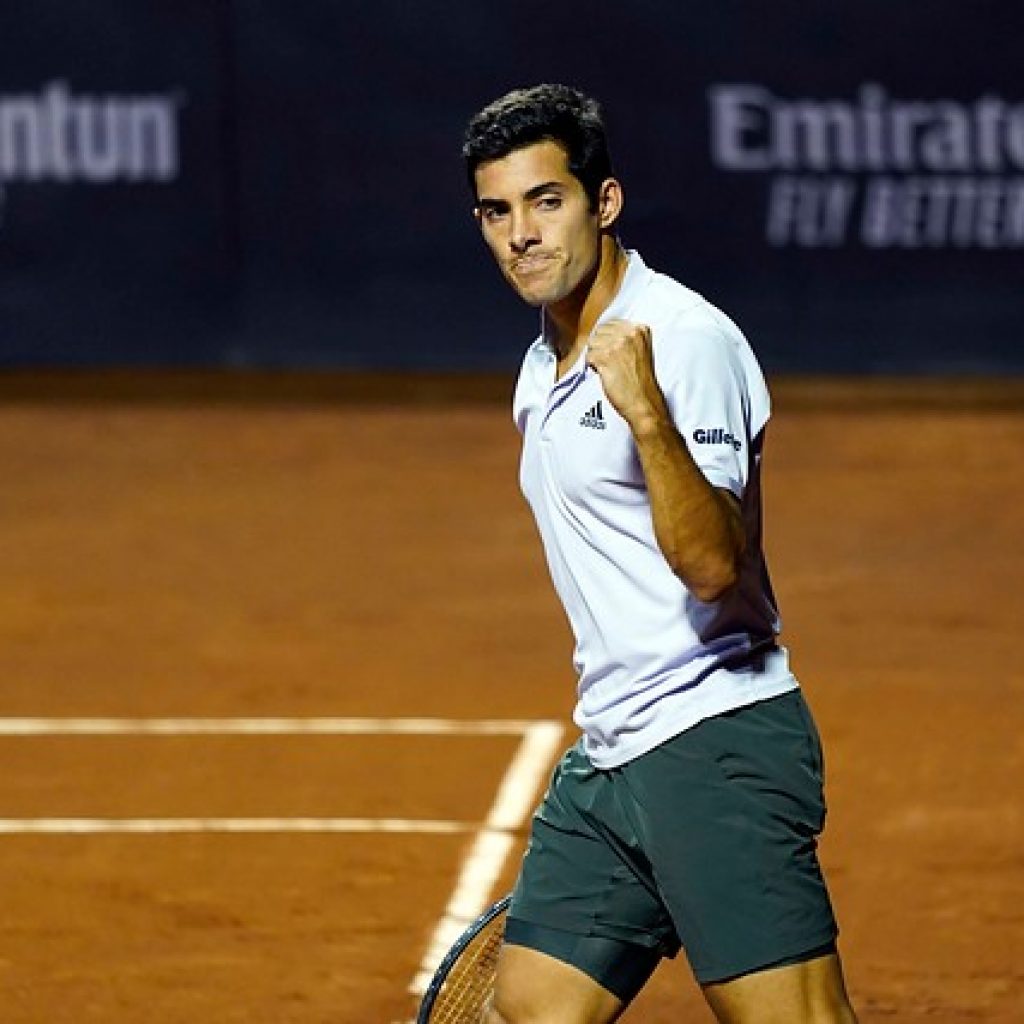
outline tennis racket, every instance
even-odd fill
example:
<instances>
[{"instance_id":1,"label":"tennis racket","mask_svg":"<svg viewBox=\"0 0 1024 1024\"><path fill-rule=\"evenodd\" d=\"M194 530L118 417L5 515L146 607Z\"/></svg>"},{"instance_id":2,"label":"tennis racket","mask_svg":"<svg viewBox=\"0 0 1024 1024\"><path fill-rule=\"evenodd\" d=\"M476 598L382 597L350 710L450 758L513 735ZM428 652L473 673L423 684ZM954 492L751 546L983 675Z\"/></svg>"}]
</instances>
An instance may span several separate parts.
<instances>
[{"instance_id":1,"label":"tennis racket","mask_svg":"<svg viewBox=\"0 0 1024 1024\"><path fill-rule=\"evenodd\" d=\"M504 931L505 915L511 896L505 896L494 904L474 921L452 946L435 973L424 995L415 1024L479 1024L488 1001L494 990L498 955Z\"/></svg>"}]
</instances>

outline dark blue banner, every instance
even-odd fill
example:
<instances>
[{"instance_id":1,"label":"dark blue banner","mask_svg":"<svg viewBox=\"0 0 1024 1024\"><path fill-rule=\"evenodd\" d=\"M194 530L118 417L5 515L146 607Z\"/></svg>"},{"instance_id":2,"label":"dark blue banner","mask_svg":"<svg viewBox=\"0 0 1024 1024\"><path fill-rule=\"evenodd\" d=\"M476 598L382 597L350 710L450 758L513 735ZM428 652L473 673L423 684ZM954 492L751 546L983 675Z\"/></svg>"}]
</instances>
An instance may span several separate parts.
<instances>
[{"instance_id":1,"label":"dark blue banner","mask_svg":"<svg viewBox=\"0 0 1024 1024\"><path fill-rule=\"evenodd\" d=\"M0 15L0 360L7 365L126 365L221 362L229 329L238 274L231 254L224 135L226 88L222 63L221 22L214 4L193 2L146 6L130 2L73 3L39 0Z\"/></svg>"},{"instance_id":2,"label":"dark blue banner","mask_svg":"<svg viewBox=\"0 0 1024 1024\"><path fill-rule=\"evenodd\" d=\"M627 201L621 236L649 262L709 296L740 322L769 370L821 372L1023 372L1024 102L1018 48L1024 13L1015 3L896 5L870 0L854 5L727 2L703 8L649 0L622 5L584 3L408 4L228 0L157 5L40 1L24 12L0 14L0 366L188 366L512 370L536 326L535 316L508 292L477 236L459 153L463 123L477 108L511 87L543 80L574 83L603 99Z\"/></svg>"}]
</instances>

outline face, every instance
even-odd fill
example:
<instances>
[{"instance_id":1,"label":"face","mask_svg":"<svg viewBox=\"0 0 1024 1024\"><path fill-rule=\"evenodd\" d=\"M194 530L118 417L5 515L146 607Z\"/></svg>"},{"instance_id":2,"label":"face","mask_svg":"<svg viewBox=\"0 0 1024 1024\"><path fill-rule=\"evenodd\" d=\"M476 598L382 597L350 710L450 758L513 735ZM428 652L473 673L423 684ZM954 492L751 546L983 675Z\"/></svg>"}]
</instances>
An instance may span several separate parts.
<instances>
[{"instance_id":1,"label":"face","mask_svg":"<svg viewBox=\"0 0 1024 1024\"><path fill-rule=\"evenodd\" d=\"M618 183L611 178L603 184L596 210L592 210L582 183L569 170L565 150L555 142L543 141L514 151L502 158L481 164L475 173L478 202L474 211L484 238L506 279L523 299L534 306L555 304L579 292L593 276L601 254L601 231L613 223L619 210Z\"/></svg>"}]
</instances>

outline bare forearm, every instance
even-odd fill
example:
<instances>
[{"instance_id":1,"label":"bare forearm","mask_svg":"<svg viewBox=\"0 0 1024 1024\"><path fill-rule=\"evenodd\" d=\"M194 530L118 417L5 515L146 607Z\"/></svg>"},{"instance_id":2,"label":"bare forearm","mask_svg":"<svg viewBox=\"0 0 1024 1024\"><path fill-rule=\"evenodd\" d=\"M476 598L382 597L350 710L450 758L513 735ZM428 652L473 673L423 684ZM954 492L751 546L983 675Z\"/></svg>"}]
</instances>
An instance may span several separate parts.
<instances>
[{"instance_id":1,"label":"bare forearm","mask_svg":"<svg viewBox=\"0 0 1024 1024\"><path fill-rule=\"evenodd\" d=\"M736 582L738 563L744 544L742 520L734 498L711 485L695 463L663 403L655 403L648 413L631 424L647 486L656 539L670 567L696 597L704 601L715 601Z\"/></svg>"}]
</instances>

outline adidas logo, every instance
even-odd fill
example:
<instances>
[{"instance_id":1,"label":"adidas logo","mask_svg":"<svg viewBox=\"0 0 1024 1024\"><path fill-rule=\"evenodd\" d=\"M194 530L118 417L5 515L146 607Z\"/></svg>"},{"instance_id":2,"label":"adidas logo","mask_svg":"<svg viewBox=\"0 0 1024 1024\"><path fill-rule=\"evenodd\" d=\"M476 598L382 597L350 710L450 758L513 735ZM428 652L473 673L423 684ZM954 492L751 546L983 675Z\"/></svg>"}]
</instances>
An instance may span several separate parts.
<instances>
[{"instance_id":1,"label":"adidas logo","mask_svg":"<svg viewBox=\"0 0 1024 1024\"><path fill-rule=\"evenodd\" d=\"M602 401L598 401L593 407L582 416L579 422L581 426L602 430L606 428L606 422L603 416Z\"/></svg>"}]
</instances>

